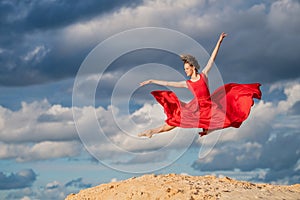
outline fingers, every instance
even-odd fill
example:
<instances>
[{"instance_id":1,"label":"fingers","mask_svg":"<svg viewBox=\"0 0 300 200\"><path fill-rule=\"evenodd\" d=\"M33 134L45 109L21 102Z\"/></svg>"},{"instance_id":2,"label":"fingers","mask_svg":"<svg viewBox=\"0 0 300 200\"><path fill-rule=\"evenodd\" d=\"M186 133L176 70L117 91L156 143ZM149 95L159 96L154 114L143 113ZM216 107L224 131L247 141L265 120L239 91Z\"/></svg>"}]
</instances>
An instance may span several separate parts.
<instances>
[{"instance_id":1,"label":"fingers","mask_svg":"<svg viewBox=\"0 0 300 200\"><path fill-rule=\"evenodd\" d=\"M224 32L223 31L220 35L219 40L220 42L224 41L222 40L228 35Z\"/></svg>"},{"instance_id":2,"label":"fingers","mask_svg":"<svg viewBox=\"0 0 300 200\"><path fill-rule=\"evenodd\" d=\"M227 37L228 33L227 35L225 32L222 32L221 35L222 38Z\"/></svg>"},{"instance_id":3,"label":"fingers","mask_svg":"<svg viewBox=\"0 0 300 200\"><path fill-rule=\"evenodd\" d=\"M148 80L146 81L144 81L140 83L140 86L145 86L143 85L149 84L150 81Z\"/></svg>"}]
</instances>

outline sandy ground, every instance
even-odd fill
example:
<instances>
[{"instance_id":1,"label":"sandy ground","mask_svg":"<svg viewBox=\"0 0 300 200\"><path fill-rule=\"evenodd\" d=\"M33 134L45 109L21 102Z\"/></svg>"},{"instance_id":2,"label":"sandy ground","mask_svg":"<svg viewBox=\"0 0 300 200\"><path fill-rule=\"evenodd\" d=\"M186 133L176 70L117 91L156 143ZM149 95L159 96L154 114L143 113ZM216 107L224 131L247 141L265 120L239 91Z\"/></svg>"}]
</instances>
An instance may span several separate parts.
<instances>
[{"instance_id":1,"label":"sandy ground","mask_svg":"<svg viewBox=\"0 0 300 200\"><path fill-rule=\"evenodd\" d=\"M78 194L70 194L65 200L149 200L200 200L216 199L245 200L255 199L268 200L293 200L300 199L300 184L288 186L282 186L266 184L257 184L241 181L237 181L227 177L221 178L217 178L213 176L194 176L171 174L165 175L146 175L139 177L134 177L123 181L104 184L91 188L80 191Z\"/></svg>"}]
</instances>

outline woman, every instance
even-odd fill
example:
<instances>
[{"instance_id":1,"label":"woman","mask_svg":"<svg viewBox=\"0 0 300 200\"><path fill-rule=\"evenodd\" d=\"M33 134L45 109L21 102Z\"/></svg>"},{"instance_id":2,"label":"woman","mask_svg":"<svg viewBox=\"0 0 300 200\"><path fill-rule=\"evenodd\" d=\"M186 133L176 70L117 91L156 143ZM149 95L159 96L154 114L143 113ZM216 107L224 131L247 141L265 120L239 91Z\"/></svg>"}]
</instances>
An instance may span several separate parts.
<instances>
[{"instance_id":1,"label":"woman","mask_svg":"<svg viewBox=\"0 0 300 200\"><path fill-rule=\"evenodd\" d=\"M148 80L140 83L141 86L152 83L164 86L170 86L190 89L194 95L194 99L188 103L181 102L177 97L175 93L171 91L152 91L151 93L162 106L167 117L163 125L153 129L147 130L137 136L145 136L150 138L155 134L172 130L176 127L189 128L201 128L204 130L198 134L202 136L207 134L214 130L230 127L234 127L238 128L249 115L251 106L253 105L253 98L261 99L261 92L259 88L260 84L259 83L247 84L242 84L230 83L220 87L211 95L210 95L208 87L208 73L211 69L213 65L223 39L228 35L222 32L205 68L199 74L200 67L196 59L190 55L181 55L181 58L184 63L185 74L191 78L189 80L180 82L170 82L158 80Z\"/></svg>"}]
</instances>

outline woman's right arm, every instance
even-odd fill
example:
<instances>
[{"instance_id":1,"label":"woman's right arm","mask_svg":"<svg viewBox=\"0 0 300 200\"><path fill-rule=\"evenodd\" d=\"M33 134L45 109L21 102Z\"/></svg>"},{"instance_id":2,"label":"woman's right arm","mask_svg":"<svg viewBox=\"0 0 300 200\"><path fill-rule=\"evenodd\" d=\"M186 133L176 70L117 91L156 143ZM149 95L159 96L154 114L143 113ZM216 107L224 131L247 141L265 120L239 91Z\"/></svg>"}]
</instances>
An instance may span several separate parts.
<instances>
[{"instance_id":1,"label":"woman's right arm","mask_svg":"<svg viewBox=\"0 0 300 200\"><path fill-rule=\"evenodd\" d=\"M187 88L187 86L186 81L176 82L167 81L155 80L151 79L140 83L140 86L144 86L144 85L153 83L154 84L165 86L175 87L182 88Z\"/></svg>"}]
</instances>

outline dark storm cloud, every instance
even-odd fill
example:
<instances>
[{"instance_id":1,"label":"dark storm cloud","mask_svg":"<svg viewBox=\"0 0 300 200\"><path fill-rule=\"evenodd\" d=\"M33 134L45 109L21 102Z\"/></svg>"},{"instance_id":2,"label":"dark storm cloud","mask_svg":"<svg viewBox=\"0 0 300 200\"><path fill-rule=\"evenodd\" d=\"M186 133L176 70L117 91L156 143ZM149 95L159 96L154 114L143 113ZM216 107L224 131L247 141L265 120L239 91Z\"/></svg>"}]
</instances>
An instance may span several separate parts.
<instances>
[{"instance_id":1,"label":"dark storm cloud","mask_svg":"<svg viewBox=\"0 0 300 200\"><path fill-rule=\"evenodd\" d=\"M264 34L256 34L254 35L244 36L243 40L249 40L242 45L241 44L245 42L232 38L228 38L228 43L233 43L228 45L224 51L228 48L230 48L229 52L225 53L224 57L217 61L219 69L224 76L225 80L240 82L244 82L255 81L263 83L273 83L280 80L291 80L299 78L300 70L298 66L299 62L299 57L294 54L299 51L299 47L293 44L300 42L299 38L294 41L288 41L275 35L279 41L271 41L268 39L264 38ZM280 46L278 49L272 48L270 44L276 44ZM250 53L249 50L256 51ZM269 51L273 51L271 55ZM234 74L230 73L234 71Z\"/></svg>"},{"instance_id":2,"label":"dark storm cloud","mask_svg":"<svg viewBox=\"0 0 300 200\"><path fill-rule=\"evenodd\" d=\"M98 1L94 0L80 1L79 0L73 1L68 0L60 1L0 1L0 8L0 85L7 86L17 86L37 84L66 77L74 76L87 53L97 44L93 44L77 49L61 50L61 44L62 40L58 31L70 25L88 20L94 17L103 15L125 6L136 6L141 0L121 1L114 1L104 0Z\"/></svg>"},{"instance_id":3,"label":"dark storm cloud","mask_svg":"<svg viewBox=\"0 0 300 200\"><path fill-rule=\"evenodd\" d=\"M28 27L39 28L43 29L46 28L53 28L66 25L82 20L86 20L100 13L106 13L111 10L119 8L121 6L126 6L130 5L136 1L122 1L100 0L101 1L93 0L88 0L84 1L78 0L64 0L62 1L36 1L34 5L31 9L25 20L28 22Z\"/></svg>"},{"instance_id":4,"label":"dark storm cloud","mask_svg":"<svg viewBox=\"0 0 300 200\"><path fill-rule=\"evenodd\" d=\"M72 23L87 20L91 18L100 14L104 14L109 12L122 6L133 6L139 3L140 0L121 1L99 0L88 0L84 1L76 0L62 0L56 1L40 0L23 1L14 0L10 1L4 1L0 2L0 13L1 19L0 21L1 25L5 25L9 28L11 28L11 32L18 31L30 31L40 29L52 29L61 27L72 24Z\"/></svg>"},{"instance_id":5,"label":"dark storm cloud","mask_svg":"<svg viewBox=\"0 0 300 200\"><path fill-rule=\"evenodd\" d=\"M29 170L23 170L17 173L6 174L2 172L0 172L0 190L19 189L23 188L30 187L36 179L37 175L35 173L32 169L27 169Z\"/></svg>"},{"instance_id":6,"label":"dark storm cloud","mask_svg":"<svg viewBox=\"0 0 300 200\"><path fill-rule=\"evenodd\" d=\"M285 168L287 169L275 170L272 169L267 172L265 179L261 181L270 182L278 180L284 180L286 183L291 184L298 184L300 181L300 171L299 169L289 168ZM258 180L260 180L259 178Z\"/></svg>"},{"instance_id":7,"label":"dark storm cloud","mask_svg":"<svg viewBox=\"0 0 300 200\"><path fill-rule=\"evenodd\" d=\"M154 3L139 0L123 1L94 0L82 1L72 1L68 0L60 1L0 1L0 8L0 86L19 86L35 84L62 79L68 77L74 77L80 65L89 52L102 40L109 35L128 28L146 26L159 26L173 29L187 33L202 44L208 52L212 51L219 33L223 31L228 32L229 36L225 39L216 62L225 82L252 82L271 83L282 80L290 80L299 77L300 71L299 64L299 45L300 3L294 0L280 1L262 1L256 0L239 3L235 1L225 1L198 3L194 5L199 12L189 12L176 4L169 4L161 0ZM91 35L82 33L82 38L71 39L72 35L76 35L79 28L65 37L63 30L71 25L89 22L102 15L107 27L93 27L95 32ZM195 24L189 24L185 18L195 19ZM129 7L133 9L122 13L122 7ZM185 11L180 15L174 15L174 13ZM112 19L111 23L106 21L106 19ZM146 55L139 59L147 59ZM83 28L90 29L89 25ZM160 14L164 20L159 19ZM65 47L65 43L71 45ZM161 7L165 9L163 13Z\"/></svg>"},{"instance_id":8,"label":"dark storm cloud","mask_svg":"<svg viewBox=\"0 0 300 200\"><path fill-rule=\"evenodd\" d=\"M291 80L299 77L300 73L300 69L298 66L300 61L298 56L300 39L299 35L300 27L300 2L295 0L279 1L258 1L254 0L241 3L227 3L231 6L227 9L218 9L217 5L212 5L205 7L205 14L209 16L208 21L212 16L212 21L211 26L214 27L214 34L224 31L228 33L228 37L223 42L216 62L226 82L228 81L245 82L251 82L255 81L263 83L273 83L280 80ZM207 51L211 52L217 39L211 34L198 39L205 47ZM218 1L218 4L225 7L225 1ZM214 13L223 16L219 18L214 18Z\"/></svg>"},{"instance_id":9,"label":"dark storm cloud","mask_svg":"<svg viewBox=\"0 0 300 200\"><path fill-rule=\"evenodd\" d=\"M242 4L237 4L237 7L229 12L215 9L211 12L217 12L222 13L223 18L218 19L217 33L223 31L228 32L228 36L223 42L216 62L226 82L228 81L241 82L250 82L273 83L280 80L289 80L299 78L300 73L299 62L300 62L298 53L300 49L299 45L300 41L299 33L300 29L300 1L289 0L285 1L276 1L268 2L248 1ZM213 48L215 39L210 36L209 41L213 41L208 45L204 46L210 53ZM217 7L214 5L210 7L210 9ZM203 40L202 44L208 43Z\"/></svg>"}]
</instances>

